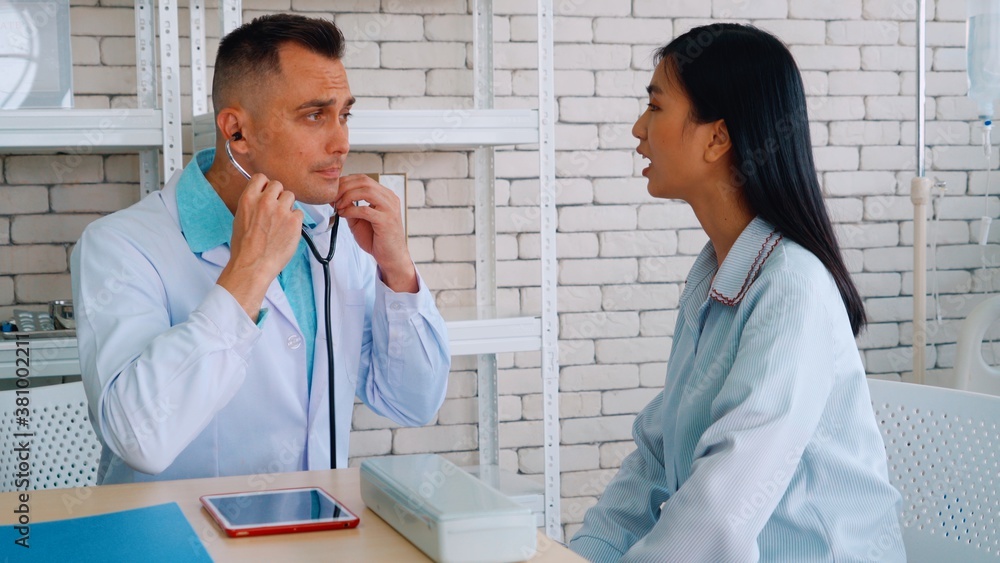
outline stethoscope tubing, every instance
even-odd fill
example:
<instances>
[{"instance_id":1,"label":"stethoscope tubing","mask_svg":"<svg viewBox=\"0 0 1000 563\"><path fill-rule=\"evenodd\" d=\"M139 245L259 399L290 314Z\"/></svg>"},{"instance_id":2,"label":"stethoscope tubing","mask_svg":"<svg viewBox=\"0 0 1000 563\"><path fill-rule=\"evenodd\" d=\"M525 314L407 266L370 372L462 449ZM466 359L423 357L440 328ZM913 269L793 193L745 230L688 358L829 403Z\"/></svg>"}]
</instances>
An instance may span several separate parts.
<instances>
[{"instance_id":1,"label":"stethoscope tubing","mask_svg":"<svg viewBox=\"0 0 1000 563\"><path fill-rule=\"evenodd\" d=\"M335 211L332 218L330 245L326 257L322 256L309 235L305 226L302 227L302 237L305 241L313 257L322 265L324 277L324 310L329 382L328 386L330 447L331 469L337 469L336 415L335 400L335 374L334 353L332 331L332 315L331 306L332 285L330 265L336 250L337 236L340 218ZM237 162L232 153L228 138L225 144L225 150L230 161L247 180L251 180L251 175Z\"/></svg>"},{"instance_id":2,"label":"stethoscope tubing","mask_svg":"<svg viewBox=\"0 0 1000 563\"><path fill-rule=\"evenodd\" d=\"M332 318L331 303L332 285L330 264L335 253L340 217L334 213L331 231L330 245L325 258L320 254L311 238L303 227L302 236L314 258L322 265L324 277L324 312L329 381L328 385L330 420L329 426L330 430L331 468L337 469L336 450L337 438L336 440L335 376L334 353L332 331Z\"/></svg>"}]
</instances>

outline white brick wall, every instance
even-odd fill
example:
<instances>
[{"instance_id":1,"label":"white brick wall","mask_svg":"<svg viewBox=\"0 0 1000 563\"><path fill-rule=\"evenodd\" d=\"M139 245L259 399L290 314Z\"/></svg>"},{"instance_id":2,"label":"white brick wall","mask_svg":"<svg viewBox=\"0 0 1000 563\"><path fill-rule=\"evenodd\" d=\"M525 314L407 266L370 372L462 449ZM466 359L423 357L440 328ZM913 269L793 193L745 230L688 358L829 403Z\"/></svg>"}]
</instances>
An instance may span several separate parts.
<instances>
[{"instance_id":1,"label":"white brick wall","mask_svg":"<svg viewBox=\"0 0 1000 563\"><path fill-rule=\"evenodd\" d=\"M583 69L594 70L627 69L631 60L631 50L628 46L603 44L597 45L563 44L555 46L555 69ZM528 62L529 66L533 66L534 56Z\"/></svg>"},{"instance_id":2,"label":"white brick wall","mask_svg":"<svg viewBox=\"0 0 1000 563\"><path fill-rule=\"evenodd\" d=\"M672 30L669 20L655 19L647 19L637 20L633 18L595 18L593 25L593 43L636 44L654 44L662 42L664 37L669 37Z\"/></svg>"},{"instance_id":3,"label":"white brick wall","mask_svg":"<svg viewBox=\"0 0 1000 563\"><path fill-rule=\"evenodd\" d=\"M378 14L362 13L347 13L345 14L335 14L335 20L349 42L360 41L419 41L425 38L425 18L415 15ZM426 34L431 35L430 27L435 18L427 18ZM450 40L452 38L445 37L436 39ZM445 18L452 16L441 16Z\"/></svg>"},{"instance_id":4,"label":"white brick wall","mask_svg":"<svg viewBox=\"0 0 1000 563\"><path fill-rule=\"evenodd\" d=\"M382 43L381 52L381 63L384 68L414 68L418 69L429 68L448 68L465 67L465 55L464 50L459 48L461 46L445 42L406 42L398 43Z\"/></svg>"},{"instance_id":5,"label":"white brick wall","mask_svg":"<svg viewBox=\"0 0 1000 563\"><path fill-rule=\"evenodd\" d=\"M808 107L810 118L815 121L850 120L862 119L865 113L864 98L856 95L854 96L822 97L813 97L808 99ZM851 88L858 89L853 84Z\"/></svg>"},{"instance_id":6,"label":"white brick wall","mask_svg":"<svg viewBox=\"0 0 1000 563\"><path fill-rule=\"evenodd\" d=\"M822 21L796 20L757 20L753 24L775 35L787 44L823 44L826 33L826 23Z\"/></svg>"},{"instance_id":7,"label":"white brick wall","mask_svg":"<svg viewBox=\"0 0 1000 563\"><path fill-rule=\"evenodd\" d=\"M675 0L668 3L660 0L633 0L633 16L637 18L660 17L709 17L711 13L711 3L701 0Z\"/></svg>"},{"instance_id":8,"label":"white brick wall","mask_svg":"<svg viewBox=\"0 0 1000 563\"><path fill-rule=\"evenodd\" d=\"M891 72L843 71L829 73L829 94L833 96L868 95L896 95L900 93L900 78L898 74Z\"/></svg>"},{"instance_id":9,"label":"white brick wall","mask_svg":"<svg viewBox=\"0 0 1000 563\"><path fill-rule=\"evenodd\" d=\"M843 121L841 122L831 122L829 126L829 143L835 145L867 146L874 145L897 145L900 140L900 122L882 121Z\"/></svg>"},{"instance_id":10,"label":"white brick wall","mask_svg":"<svg viewBox=\"0 0 1000 563\"><path fill-rule=\"evenodd\" d=\"M891 20L905 20L910 21L915 18L917 6L916 2L911 2L899 0L863 0L863 16L865 19L876 20L882 19ZM939 2L942 6L953 3L946 0L941 0L938 2L927 2L927 8L925 15L927 20L934 20L935 6Z\"/></svg>"},{"instance_id":11,"label":"white brick wall","mask_svg":"<svg viewBox=\"0 0 1000 563\"><path fill-rule=\"evenodd\" d=\"M845 20L860 19L862 12L862 0L842 0L838 2L829 2L825 0L795 0L789 2L789 19Z\"/></svg>"},{"instance_id":12,"label":"white brick wall","mask_svg":"<svg viewBox=\"0 0 1000 563\"><path fill-rule=\"evenodd\" d=\"M826 25L826 37L829 44L842 45L894 45L898 43L900 34L899 24L889 21L869 21L855 19L844 21L833 21Z\"/></svg>"},{"instance_id":13,"label":"white brick wall","mask_svg":"<svg viewBox=\"0 0 1000 563\"><path fill-rule=\"evenodd\" d=\"M860 153L858 149L853 147L816 147L814 150L814 158L817 171L844 171L857 170L860 162Z\"/></svg>"},{"instance_id":14,"label":"white brick wall","mask_svg":"<svg viewBox=\"0 0 1000 563\"><path fill-rule=\"evenodd\" d=\"M563 422L562 444L586 444L626 440L631 439L631 426L635 416L629 415L623 416L605 416L600 418L570 419ZM564 482L564 497L567 489Z\"/></svg>"},{"instance_id":15,"label":"white brick wall","mask_svg":"<svg viewBox=\"0 0 1000 563\"><path fill-rule=\"evenodd\" d=\"M864 216L864 204L862 200L854 198L829 198L827 201L827 206L830 217L834 223L842 222L858 222L862 220Z\"/></svg>"},{"instance_id":16,"label":"white brick wall","mask_svg":"<svg viewBox=\"0 0 1000 563\"><path fill-rule=\"evenodd\" d=\"M597 119L606 122L618 122L625 123L634 122L638 109L638 104L634 99L628 98L593 97L581 98L564 97L560 101L559 108L561 121L573 123L573 122L592 123Z\"/></svg>"},{"instance_id":17,"label":"white brick wall","mask_svg":"<svg viewBox=\"0 0 1000 563\"><path fill-rule=\"evenodd\" d=\"M721 20L750 22L775 33L790 46L802 71L809 104L815 160L848 265L867 304L872 323L859 340L868 372L894 378L910 370L913 230L908 188L915 161L915 3L901 0L574 0L556 3L555 92L558 104L557 157L561 395L564 520L571 534L633 446L629 432L634 415L662 387L679 297L688 270L707 239L690 209L682 203L652 199L638 171L631 126L644 105L653 49L694 26ZM965 96L964 1L940 0L928 2L928 174L948 182L948 195L939 207L941 221L930 229L937 241L938 287L942 293L963 298L943 304L944 325L929 336L928 361L934 377L943 377L954 364L954 341L959 321L982 299L981 289L1000 290L1000 276L981 270L983 247L976 245L986 183L975 104ZM96 217L137 200L138 160L134 154L0 155L0 318L9 318L11 309L69 296L67 258L79 231ZM473 76L470 64L471 19L468 0L338 0L336 18L350 41L349 77L360 108L470 107ZM410 250L440 303L475 304L474 229L470 156L466 153L353 154L347 165L351 171L407 172L410 179ZM538 155L533 146L499 150L496 157L499 302L539 310ZM105 107L134 100L133 15L130 1L73 0L72 22L76 107ZM447 402L431 427L404 430L356 405L351 464L369 456L434 450L462 462L475 462L475 359L456 357ZM541 394L537 352L500 356L502 465L533 475L541 471ZM537 88L534 0L498 0L495 5L497 107L534 107ZM329 14L334 6L323 0L244 0L248 12L284 10ZM987 213L1000 215L1000 176L994 171ZM996 263L1000 229L993 228L986 257Z\"/></svg>"},{"instance_id":18,"label":"white brick wall","mask_svg":"<svg viewBox=\"0 0 1000 563\"><path fill-rule=\"evenodd\" d=\"M863 70L881 70L904 71L915 69L916 64L916 53L914 48L898 46L863 46L861 50L861 61Z\"/></svg>"},{"instance_id":19,"label":"white brick wall","mask_svg":"<svg viewBox=\"0 0 1000 563\"><path fill-rule=\"evenodd\" d=\"M53 243L72 243L79 239L84 227L100 216L85 214L74 214L66 215L47 214L43 215L21 215L14 217L11 226L11 239L14 244Z\"/></svg>"},{"instance_id":20,"label":"white brick wall","mask_svg":"<svg viewBox=\"0 0 1000 563\"><path fill-rule=\"evenodd\" d=\"M877 195L883 194L888 196L896 192L896 180L894 174L887 172L856 172L829 172L825 174L825 190L827 195L834 196Z\"/></svg>"},{"instance_id":21,"label":"white brick wall","mask_svg":"<svg viewBox=\"0 0 1000 563\"><path fill-rule=\"evenodd\" d=\"M853 70L861 68L861 56L858 48L851 46L825 46L803 45L792 45L791 50L800 68L804 70Z\"/></svg>"}]
</instances>

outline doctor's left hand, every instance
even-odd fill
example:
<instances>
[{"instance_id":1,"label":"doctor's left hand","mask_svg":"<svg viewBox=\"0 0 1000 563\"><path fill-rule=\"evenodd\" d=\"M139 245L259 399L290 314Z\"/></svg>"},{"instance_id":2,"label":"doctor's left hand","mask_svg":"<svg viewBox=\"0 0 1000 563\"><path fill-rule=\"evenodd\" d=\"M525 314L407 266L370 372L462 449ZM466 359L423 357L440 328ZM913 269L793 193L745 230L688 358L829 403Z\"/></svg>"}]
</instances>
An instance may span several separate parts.
<instances>
[{"instance_id":1,"label":"doctor's left hand","mask_svg":"<svg viewBox=\"0 0 1000 563\"><path fill-rule=\"evenodd\" d=\"M409 253L401 216L399 198L390 190L364 174L353 174L340 178L338 198L333 204L338 214L346 220L359 246L374 257L381 270L384 284L396 292L414 293L419 289L416 271ZM368 202L368 206L356 206L355 202L362 200Z\"/></svg>"}]
</instances>

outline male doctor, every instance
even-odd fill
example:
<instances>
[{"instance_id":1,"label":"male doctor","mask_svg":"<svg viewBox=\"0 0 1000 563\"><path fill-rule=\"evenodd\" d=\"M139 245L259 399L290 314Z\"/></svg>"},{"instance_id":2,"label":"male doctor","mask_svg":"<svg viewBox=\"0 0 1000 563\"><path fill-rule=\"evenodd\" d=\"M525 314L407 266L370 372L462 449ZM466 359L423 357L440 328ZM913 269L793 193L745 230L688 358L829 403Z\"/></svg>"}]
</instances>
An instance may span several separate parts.
<instances>
[{"instance_id":1,"label":"male doctor","mask_svg":"<svg viewBox=\"0 0 1000 563\"><path fill-rule=\"evenodd\" d=\"M354 395L378 413L404 425L427 424L443 402L450 362L445 326L408 252L396 196L364 175L340 175L349 149L347 121L353 102L342 58L344 38L332 22L290 15L260 17L230 33L219 45L213 87L217 132L216 148L202 151L162 189L130 207L94 222L85 230L71 257L82 373L93 423L104 445L98 480L99 484L324 469L331 467L329 384L335 385L335 467L346 467ZM323 268L311 255L301 233L306 231L323 257L330 247L333 211L341 217L332 269L332 334L326 334ZM248 182L225 155L227 139L236 162L253 175ZM334 376L328 370L326 338L333 338Z\"/></svg>"}]
</instances>

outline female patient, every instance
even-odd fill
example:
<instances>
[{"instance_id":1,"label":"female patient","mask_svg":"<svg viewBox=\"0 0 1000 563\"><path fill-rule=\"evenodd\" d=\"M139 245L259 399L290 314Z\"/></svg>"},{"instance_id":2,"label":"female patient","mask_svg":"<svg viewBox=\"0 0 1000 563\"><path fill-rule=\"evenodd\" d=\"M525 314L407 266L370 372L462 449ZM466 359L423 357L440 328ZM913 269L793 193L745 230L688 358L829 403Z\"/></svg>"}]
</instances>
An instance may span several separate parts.
<instances>
[{"instance_id":1,"label":"female patient","mask_svg":"<svg viewBox=\"0 0 1000 563\"><path fill-rule=\"evenodd\" d=\"M722 24L693 29L659 50L647 108L633 127L639 153L650 161L643 174L654 197L687 201L710 239L690 271L681 300L663 392L640 412L632 429L638 449L629 456L570 544L575 551L595 561L700 562L785 561L901 561L905 559L897 516L900 496L888 481L883 444L873 416L864 371L854 338L866 323L862 301L845 267L825 208L812 158L805 97L799 72L789 51L775 37L749 26Z\"/></svg>"}]
</instances>

